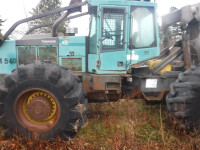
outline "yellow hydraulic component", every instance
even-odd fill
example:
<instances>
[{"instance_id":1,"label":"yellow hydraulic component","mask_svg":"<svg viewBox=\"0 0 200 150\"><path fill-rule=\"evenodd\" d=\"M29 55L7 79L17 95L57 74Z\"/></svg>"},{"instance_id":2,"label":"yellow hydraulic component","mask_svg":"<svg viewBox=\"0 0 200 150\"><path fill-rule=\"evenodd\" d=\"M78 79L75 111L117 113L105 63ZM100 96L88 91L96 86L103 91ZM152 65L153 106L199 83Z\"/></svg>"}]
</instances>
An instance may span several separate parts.
<instances>
[{"instance_id":1,"label":"yellow hydraulic component","mask_svg":"<svg viewBox=\"0 0 200 150\"><path fill-rule=\"evenodd\" d=\"M57 108L56 102L55 101L49 94L42 92L35 92L32 94L24 100L23 107L23 111L27 119L33 123L38 124L43 124L51 122L56 114ZM42 120L36 120L32 119L27 110L27 107L28 105L33 99L39 97L37 96L41 96L45 98L46 99L48 99L51 105L51 112L48 117Z\"/></svg>"},{"instance_id":2,"label":"yellow hydraulic component","mask_svg":"<svg viewBox=\"0 0 200 150\"><path fill-rule=\"evenodd\" d=\"M148 61L148 65L150 70L153 70L157 64L158 64L163 60L157 59L153 59ZM160 74L168 71L172 71L172 66L169 64L158 73Z\"/></svg>"}]
</instances>

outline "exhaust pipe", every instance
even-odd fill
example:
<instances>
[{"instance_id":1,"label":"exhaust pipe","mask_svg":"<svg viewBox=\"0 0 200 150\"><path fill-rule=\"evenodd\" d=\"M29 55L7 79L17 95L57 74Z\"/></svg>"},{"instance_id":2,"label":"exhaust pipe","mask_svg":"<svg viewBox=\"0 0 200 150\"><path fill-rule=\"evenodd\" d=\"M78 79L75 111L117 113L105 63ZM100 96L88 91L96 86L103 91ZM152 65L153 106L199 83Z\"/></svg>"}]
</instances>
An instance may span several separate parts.
<instances>
[{"instance_id":1,"label":"exhaust pipe","mask_svg":"<svg viewBox=\"0 0 200 150\"><path fill-rule=\"evenodd\" d=\"M57 29L60 24L71 14L77 12L81 12L82 11L82 7L80 5L79 7L78 4L82 3L82 0L71 0L69 6L73 5L76 6L77 4L77 6L78 7L73 7L75 8L69 10L65 13L59 18L58 17L58 21L57 19L53 26L52 31L52 37L57 37Z\"/></svg>"},{"instance_id":2,"label":"exhaust pipe","mask_svg":"<svg viewBox=\"0 0 200 150\"><path fill-rule=\"evenodd\" d=\"M26 35L30 34L36 29L49 26L53 25L55 22L49 22L44 24L36 26L35 26L27 31ZM64 21L70 20L73 19L84 16L90 14L87 12L85 12L80 14L72 16L71 16L65 19Z\"/></svg>"}]
</instances>

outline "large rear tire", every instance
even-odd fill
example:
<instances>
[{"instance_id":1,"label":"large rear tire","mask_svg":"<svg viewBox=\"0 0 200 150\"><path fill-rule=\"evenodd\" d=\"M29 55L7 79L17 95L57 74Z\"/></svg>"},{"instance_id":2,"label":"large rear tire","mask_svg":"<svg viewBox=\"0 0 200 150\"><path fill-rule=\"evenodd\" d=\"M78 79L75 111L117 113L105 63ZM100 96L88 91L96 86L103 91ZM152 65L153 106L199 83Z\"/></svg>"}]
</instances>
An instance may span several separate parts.
<instances>
[{"instance_id":1,"label":"large rear tire","mask_svg":"<svg viewBox=\"0 0 200 150\"><path fill-rule=\"evenodd\" d=\"M170 88L170 92L167 96L166 98L167 110L170 117L176 125L178 128L185 129L191 129L196 128L197 130L200 126L200 67L199 65L197 66L193 66L188 70L183 73L180 73L178 78L175 83L172 83Z\"/></svg>"},{"instance_id":2,"label":"large rear tire","mask_svg":"<svg viewBox=\"0 0 200 150\"><path fill-rule=\"evenodd\" d=\"M67 69L49 61L44 62L38 61L34 61L36 62L25 65L21 65L10 75L5 76L4 84L0 87L0 123L8 130L7 135L19 134L24 137L30 137L28 138L36 137L40 139L50 139L55 138L58 136L65 140L75 137L78 130L79 130L86 120L86 115L88 108L88 104L85 91L84 90L81 82L78 77L74 76L71 71L67 70Z\"/></svg>"}]
</instances>

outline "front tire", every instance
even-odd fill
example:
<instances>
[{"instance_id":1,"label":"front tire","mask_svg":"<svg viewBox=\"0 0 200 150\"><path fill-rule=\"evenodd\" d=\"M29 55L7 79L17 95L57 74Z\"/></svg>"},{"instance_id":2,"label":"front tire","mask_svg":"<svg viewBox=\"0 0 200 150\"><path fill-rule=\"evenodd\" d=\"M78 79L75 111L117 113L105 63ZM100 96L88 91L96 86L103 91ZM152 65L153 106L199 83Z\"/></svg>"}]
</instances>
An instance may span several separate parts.
<instances>
[{"instance_id":1,"label":"front tire","mask_svg":"<svg viewBox=\"0 0 200 150\"><path fill-rule=\"evenodd\" d=\"M0 98L2 108L0 120L1 124L5 126L8 130L8 135L19 134L25 137L36 137L40 139L51 139L60 136L62 139L67 140L74 137L86 120L86 113L88 108L88 104L85 91L84 90L81 82L78 77L74 76L71 71L67 70L67 69L49 61L44 62L38 61L34 61L36 62L25 65L20 65L12 74L5 77L4 85L0 89Z\"/></svg>"}]
</instances>

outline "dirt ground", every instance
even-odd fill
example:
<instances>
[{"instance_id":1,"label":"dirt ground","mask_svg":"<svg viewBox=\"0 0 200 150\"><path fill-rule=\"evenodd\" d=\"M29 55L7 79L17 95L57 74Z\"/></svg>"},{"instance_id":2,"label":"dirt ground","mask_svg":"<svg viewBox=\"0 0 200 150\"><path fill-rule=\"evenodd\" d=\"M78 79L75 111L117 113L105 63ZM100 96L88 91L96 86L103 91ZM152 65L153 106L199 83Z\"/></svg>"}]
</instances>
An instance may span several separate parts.
<instances>
[{"instance_id":1,"label":"dirt ground","mask_svg":"<svg viewBox=\"0 0 200 150\"><path fill-rule=\"evenodd\" d=\"M5 138L3 132L3 128L1 129L0 144L0 149L11 150L21 149L26 150L40 150L42 149L47 150L51 149L68 150L133 150L158 150L162 149L171 150L195 150L200 149L200 138L199 134L195 131L191 131L189 132L178 130L168 118L165 109L166 106L158 104L154 105L148 105L142 100L121 100L114 103L89 104L89 110L87 122L77 134L76 138L72 140L68 141L64 141L59 138L53 141L44 141L20 138L18 135L12 138Z\"/></svg>"}]
</instances>

